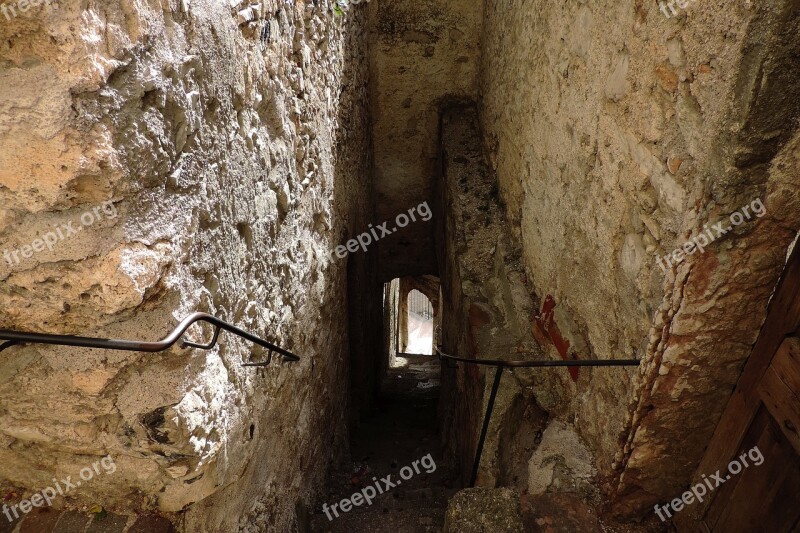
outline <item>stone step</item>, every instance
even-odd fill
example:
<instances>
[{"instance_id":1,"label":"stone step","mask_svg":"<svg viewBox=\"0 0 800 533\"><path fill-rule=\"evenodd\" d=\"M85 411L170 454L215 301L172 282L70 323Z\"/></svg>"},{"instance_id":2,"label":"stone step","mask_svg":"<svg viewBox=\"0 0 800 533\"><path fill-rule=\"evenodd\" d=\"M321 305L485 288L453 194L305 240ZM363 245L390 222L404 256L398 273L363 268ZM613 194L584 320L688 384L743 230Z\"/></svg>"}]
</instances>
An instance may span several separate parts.
<instances>
[{"instance_id":1,"label":"stone step","mask_svg":"<svg viewBox=\"0 0 800 533\"><path fill-rule=\"evenodd\" d=\"M374 507L368 510L356 513L352 511L332 520L328 520L324 515L315 515L312 522L312 531L316 533L388 532L395 533L440 533L444 524L445 508L440 506L436 507L426 507L413 506L404 509L386 510Z\"/></svg>"},{"instance_id":2,"label":"stone step","mask_svg":"<svg viewBox=\"0 0 800 533\"><path fill-rule=\"evenodd\" d=\"M9 522L6 516L0 514L0 533L175 533L175 529L171 522L164 517L153 515L128 516L109 513L100 518L93 514L74 511L61 511L49 508L31 510L28 514Z\"/></svg>"},{"instance_id":3,"label":"stone step","mask_svg":"<svg viewBox=\"0 0 800 533\"><path fill-rule=\"evenodd\" d=\"M469 488L459 492L449 501L444 528L444 533L523 533L525 530L520 502L520 495L514 490L506 488Z\"/></svg>"}]
</instances>

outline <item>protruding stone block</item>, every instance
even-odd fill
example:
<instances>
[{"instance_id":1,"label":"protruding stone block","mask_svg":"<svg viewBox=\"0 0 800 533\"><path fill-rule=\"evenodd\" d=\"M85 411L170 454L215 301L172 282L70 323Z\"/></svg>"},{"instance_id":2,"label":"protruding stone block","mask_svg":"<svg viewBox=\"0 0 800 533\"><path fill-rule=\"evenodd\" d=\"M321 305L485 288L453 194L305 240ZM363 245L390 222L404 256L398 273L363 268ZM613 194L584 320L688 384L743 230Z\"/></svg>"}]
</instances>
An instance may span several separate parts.
<instances>
[{"instance_id":1,"label":"protruding stone block","mask_svg":"<svg viewBox=\"0 0 800 533\"><path fill-rule=\"evenodd\" d=\"M496 489L473 488L463 490L454 496L449 503L445 521L444 533L515 533L524 531L520 503L520 496L516 491L505 488Z\"/></svg>"}]
</instances>

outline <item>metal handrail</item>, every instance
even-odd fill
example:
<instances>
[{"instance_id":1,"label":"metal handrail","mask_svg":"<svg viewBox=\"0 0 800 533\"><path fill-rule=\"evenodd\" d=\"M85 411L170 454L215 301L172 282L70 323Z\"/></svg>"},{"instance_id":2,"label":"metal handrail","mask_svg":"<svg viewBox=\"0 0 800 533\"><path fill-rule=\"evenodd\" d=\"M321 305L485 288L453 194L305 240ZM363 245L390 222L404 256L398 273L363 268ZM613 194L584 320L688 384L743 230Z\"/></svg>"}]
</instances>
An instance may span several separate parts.
<instances>
[{"instance_id":1,"label":"metal handrail","mask_svg":"<svg viewBox=\"0 0 800 533\"><path fill-rule=\"evenodd\" d=\"M616 360L546 360L532 361L518 360L514 361L479 359L471 359L449 355L441 351L438 347L434 347L439 356L439 360L455 361L478 365L517 368L550 367L582 367L587 366L591 367L612 366L639 366L639 361L634 359Z\"/></svg>"},{"instance_id":2,"label":"metal handrail","mask_svg":"<svg viewBox=\"0 0 800 533\"><path fill-rule=\"evenodd\" d=\"M12 346L31 343L70 346L127 351L158 352L166 350L173 346L195 322L206 322L212 324L215 328L211 341L207 344L200 344L182 340L181 347L191 347L206 350L213 348L216 344L221 330L227 331L268 349L269 353L266 361L255 363L243 363L242 366L251 367L262 367L267 366L271 363L273 352L281 355L284 361L300 361L299 357L292 353L226 322L206 313L197 312L188 316L166 337L162 340L157 342L151 342L96 338L75 336L0 330L0 340L8 341L0 345L0 352Z\"/></svg>"},{"instance_id":3,"label":"metal handrail","mask_svg":"<svg viewBox=\"0 0 800 533\"><path fill-rule=\"evenodd\" d=\"M575 360L569 361L563 360L527 361L515 360L509 361L481 359L471 359L450 355L443 352L438 346L434 346L440 360L446 364L459 362L476 365L497 367L478 443L469 486L474 486L476 481L484 445L503 371L506 368L536 368L569 367L599 367L622 366L637 366L641 363L636 359L608 360Z\"/></svg>"}]
</instances>

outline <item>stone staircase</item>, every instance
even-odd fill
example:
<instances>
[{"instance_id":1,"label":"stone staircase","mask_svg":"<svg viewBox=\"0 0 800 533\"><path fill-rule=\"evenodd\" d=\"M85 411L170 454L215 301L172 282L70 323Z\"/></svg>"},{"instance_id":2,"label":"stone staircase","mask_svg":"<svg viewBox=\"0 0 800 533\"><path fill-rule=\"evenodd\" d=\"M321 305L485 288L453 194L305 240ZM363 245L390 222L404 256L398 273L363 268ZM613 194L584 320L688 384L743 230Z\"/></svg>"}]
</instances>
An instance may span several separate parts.
<instances>
[{"instance_id":1,"label":"stone staircase","mask_svg":"<svg viewBox=\"0 0 800 533\"><path fill-rule=\"evenodd\" d=\"M33 509L30 513L9 523L5 515L0 515L0 533L175 533L175 529L169 520L160 516L152 515L127 516L108 513L101 518L94 514L75 511L61 511L50 508Z\"/></svg>"},{"instance_id":2,"label":"stone staircase","mask_svg":"<svg viewBox=\"0 0 800 533\"><path fill-rule=\"evenodd\" d=\"M437 403L435 399L420 398L416 395L395 392L382 398L372 414L364 418L354 435L351 450L353 461L333 475L327 491L321 499L328 507L331 521L322 510L322 502L314 508L311 523L311 531L325 533L429 533L442 531L448 501L458 490L452 470L444 462L437 432ZM329 509L332 505L350 497L388 475L396 486L375 497L370 505L363 503L336 517ZM418 472L404 480L399 473L429 455L436 469L420 467ZM414 377L408 377L409 382L413 383Z\"/></svg>"},{"instance_id":3,"label":"stone staircase","mask_svg":"<svg viewBox=\"0 0 800 533\"><path fill-rule=\"evenodd\" d=\"M315 515L312 521L312 531L320 533L378 533L382 532L393 533L438 533L442 531L448 501L458 490L437 487L433 488L412 489L407 491L398 488L381 496L368 507L358 507L330 521L323 513Z\"/></svg>"}]
</instances>

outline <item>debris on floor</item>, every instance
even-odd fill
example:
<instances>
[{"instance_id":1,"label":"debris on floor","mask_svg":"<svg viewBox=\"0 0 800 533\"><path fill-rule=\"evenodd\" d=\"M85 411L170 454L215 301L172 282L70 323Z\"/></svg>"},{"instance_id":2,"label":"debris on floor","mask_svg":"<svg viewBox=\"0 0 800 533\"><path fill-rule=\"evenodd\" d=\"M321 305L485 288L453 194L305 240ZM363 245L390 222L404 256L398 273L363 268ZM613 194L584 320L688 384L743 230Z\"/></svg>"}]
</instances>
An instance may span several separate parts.
<instances>
[{"instance_id":1,"label":"debris on floor","mask_svg":"<svg viewBox=\"0 0 800 533\"><path fill-rule=\"evenodd\" d=\"M469 488L461 491L450 501L447 512L444 533L520 533L525 531L522 518L519 492L506 488L493 489L485 488Z\"/></svg>"}]
</instances>

